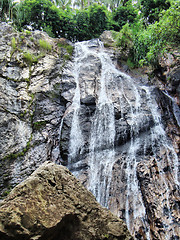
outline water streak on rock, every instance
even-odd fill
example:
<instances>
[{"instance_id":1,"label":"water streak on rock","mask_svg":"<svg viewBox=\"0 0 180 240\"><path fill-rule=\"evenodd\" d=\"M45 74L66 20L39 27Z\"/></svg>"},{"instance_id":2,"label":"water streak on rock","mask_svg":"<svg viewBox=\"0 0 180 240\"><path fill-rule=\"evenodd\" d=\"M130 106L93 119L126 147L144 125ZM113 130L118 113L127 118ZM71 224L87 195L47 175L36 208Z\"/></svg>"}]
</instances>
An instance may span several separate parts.
<instances>
[{"instance_id":1,"label":"water streak on rock","mask_svg":"<svg viewBox=\"0 0 180 240\"><path fill-rule=\"evenodd\" d=\"M159 107L153 94L154 88L147 86L143 86L127 75L118 70L114 65L109 55L98 40L76 43L76 54L74 62L74 76L76 83L76 89L72 104L70 108L74 109L70 135L69 160L69 167L76 176L83 178L87 187L101 204L111 210L126 221L128 227L132 234L138 239L141 234L142 239L152 240L153 236L151 233L154 229L151 223L151 215L154 210L148 205L145 194L146 190L142 182L146 177L152 175L151 171L155 167L158 177L158 181L152 178L154 182L147 183L149 188L152 184L156 192L161 191L163 198L163 202L155 197L155 201L159 201L157 218L165 216L161 225L162 233L157 237L169 240L173 236L177 236L177 230L174 229L174 216L172 210L172 183L175 186L179 185L178 176L178 157L174 149L170 140L166 135ZM86 131L90 131L88 136L83 134L82 117L83 107L81 101L89 109L88 101L82 100L84 94L86 99L90 99L89 104L95 104L94 109L88 116L89 127ZM91 89L86 89L86 80L91 79L93 74L95 75ZM91 73L93 61L99 66L99 70L96 69L96 73ZM120 191L118 185L120 181L122 183ZM168 169L170 169L171 175L169 178ZM87 72L87 78L82 78ZM142 173L140 167L145 168ZM119 165L119 171L115 168ZM162 232L169 232L165 234ZM92 96L88 93L91 92Z\"/></svg>"}]
</instances>

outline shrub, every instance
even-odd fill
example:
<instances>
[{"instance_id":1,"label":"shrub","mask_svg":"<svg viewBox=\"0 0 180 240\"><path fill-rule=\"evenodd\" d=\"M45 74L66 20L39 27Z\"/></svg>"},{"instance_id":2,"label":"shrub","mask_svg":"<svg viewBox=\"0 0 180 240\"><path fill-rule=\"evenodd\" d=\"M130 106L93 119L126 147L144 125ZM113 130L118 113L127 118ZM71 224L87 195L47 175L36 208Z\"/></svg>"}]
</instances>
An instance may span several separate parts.
<instances>
[{"instance_id":1,"label":"shrub","mask_svg":"<svg viewBox=\"0 0 180 240\"><path fill-rule=\"evenodd\" d=\"M20 35L20 39L23 40L25 39L25 36L24 35Z\"/></svg>"},{"instance_id":2,"label":"shrub","mask_svg":"<svg viewBox=\"0 0 180 240\"><path fill-rule=\"evenodd\" d=\"M75 35L75 39L81 41L90 39L91 35L90 37L89 23L90 24L89 14L87 10L79 10L81 11L77 11L76 15L74 17L74 22L76 22Z\"/></svg>"},{"instance_id":3,"label":"shrub","mask_svg":"<svg viewBox=\"0 0 180 240\"><path fill-rule=\"evenodd\" d=\"M114 30L118 31L118 30L122 29L123 25L125 25L127 23L131 24L135 22L137 17L137 12L135 8L131 5L126 4L128 5L124 6L121 6L114 10L112 14L113 14L113 20L117 23L119 24L114 24Z\"/></svg>"},{"instance_id":4,"label":"shrub","mask_svg":"<svg viewBox=\"0 0 180 240\"><path fill-rule=\"evenodd\" d=\"M44 127L47 123L46 121L38 121L40 122L35 122L33 123L33 127L35 130L39 130Z\"/></svg>"},{"instance_id":5,"label":"shrub","mask_svg":"<svg viewBox=\"0 0 180 240\"><path fill-rule=\"evenodd\" d=\"M155 22L155 23L150 25L145 29L137 34L135 39L134 42L134 51L135 61L140 63L141 65L144 64L150 64L156 67L158 64L158 60L159 58L169 46L174 45L178 45L180 42L180 7L178 4L174 3L168 10L162 12L160 18L159 22Z\"/></svg>"},{"instance_id":6,"label":"shrub","mask_svg":"<svg viewBox=\"0 0 180 240\"><path fill-rule=\"evenodd\" d=\"M43 29L50 37L54 38L55 36L54 32L53 34L52 26L49 26L49 25L43 28L45 29Z\"/></svg>"},{"instance_id":7,"label":"shrub","mask_svg":"<svg viewBox=\"0 0 180 240\"><path fill-rule=\"evenodd\" d=\"M25 32L27 36L30 36L32 33L28 30L25 31Z\"/></svg>"},{"instance_id":8,"label":"shrub","mask_svg":"<svg viewBox=\"0 0 180 240\"><path fill-rule=\"evenodd\" d=\"M168 0L140 0L140 6L142 15L147 23L155 23L155 21L159 21L159 15L160 13L163 9L166 10L170 7L170 1Z\"/></svg>"},{"instance_id":9,"label":"shrub","mask_svg":"<svg viewBox=\"0 0 180 240\"><path fill-rule=\"evenodd\" d=\"M106 14L106 10L105 6L101 6L97 4L94 4L89 7L89 29L91 37L92 38L94 38L99 37L99 36L103 31L107 29L108 25L108 19Z\"/></svg>"},{"instance_id":10,"label":"shrub","mask_svg":"<svg viewBox=\"0 0 180 240\"><path fill-rule=\"evenodd\" d=\"M121 47L123 51L124 50L131 49L133 45L133 38L132 31L129 25L129 23L128 23L126 24L125 24L121 30L116 36L116 42L117 46Z\"/></svg>"}]
</instances>

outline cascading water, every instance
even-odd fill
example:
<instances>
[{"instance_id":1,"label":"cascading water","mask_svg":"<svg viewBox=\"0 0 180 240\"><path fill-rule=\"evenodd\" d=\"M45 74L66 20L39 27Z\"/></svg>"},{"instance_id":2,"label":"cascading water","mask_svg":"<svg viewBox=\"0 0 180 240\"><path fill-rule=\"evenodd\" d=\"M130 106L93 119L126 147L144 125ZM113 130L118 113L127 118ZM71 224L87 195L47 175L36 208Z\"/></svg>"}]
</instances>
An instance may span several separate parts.
<instances>
[{"instance_id":1,"label":"cascading water","mask_svg":"<svg viewBox=\"0 0 180 240\"><path fill-rule=\"evenodd\" d=\"M94 115L91 130L90 144L89 151L89 182L88 187L91 192L96 196L97 201L101 203L103 206L108 207L109 192L111 181L112 169L114 162L115 157L114 146L115 132L114 111L114 107L112 102L108 95L108 91L107 86L110 82L112 77L112 73L111 69L107 64L107 57L101 49L101 45L100 52L96 55L100 58L102 73L101 71L100 84L100 89L98 95L98 100L95 114Z\"/></svg>"},{"instance_id":2,"label":"cascading water","mask_svg":"<svg viewBox=\"0 0 180 240\"><path fill-rule=\"evenodd\" d=\"M164 199L161 207L160 205L161 217L166 208L166 218L163 224L162 229L166 234L158 238L170 240L171 236L176 236L177 232L173 227L174 215L173 217L170 201L170 182L167 178L164 169L170 168L174 185L179 185L178 176L178 157L171 143L166 135L159 110L158 105L152 95L153 89L147 86L143 86L137 83L131 78L117 69L113 64L109 56L104 50L101 43L97 40L78 43L75 44L75 56L73 73L76 85L75 92L72 104L69 108L72 115L72 121L70 134L68 164L69 169L78 177L80 176L79 169L82 171L81 162L83 161L82 167L86 163L85 172L87 188L94 194L98 202L112 210L118 201L124 201L120 203L119 210L114 212L125 220L130 232L138 238L139 231L143 232L141 239L153 240L151 233L152 229L148 222L149 220L146 205L137 174L138 168L141 162L149 169L146 165L151 159L155 159L159 174L159 178L158 183L154 183L157 192L165 188ZM81 99L83 94L87 97L92 94L96 101L95 111L89 115L89 122L91 122L89 130L88 142L85 143L85 139L80 120L80 113L82 109ZM91 70L93 64L97 65L93 84L91 84L91 90L85 89L89 81L88 76L86 81L81 78L86 74L82 69ZM114 180L115 163L119 161L120 165L119 175ZM124 185L118 193L118 179L122 180ZM161 162L160 157L162 152L166 159L166 164ZM79 156L85 148L86 153L84 157ZM89 77L92 78L92 71Z\"/></svg>"},{"instance_id":3,"label":"cascading water","mask_svg":"<svg viewBox=\"0 0 180 240\"><path fill-rule=\"evenodd\" d=\"M79 76L79 72L82 64L81 60L86 56L84 56L85 50L80 44L76 44L75 53L75 60L73 72L76 85L75 93L71 107L72 110L73 108L73 115L71 127L70 138L69 147L68 166L70 169L73 164L73 162L72 162L80 152L82 148L83 144L83 137L81 131L79 119L80 103L80 95Z\"/></svg>"}]
</instances>

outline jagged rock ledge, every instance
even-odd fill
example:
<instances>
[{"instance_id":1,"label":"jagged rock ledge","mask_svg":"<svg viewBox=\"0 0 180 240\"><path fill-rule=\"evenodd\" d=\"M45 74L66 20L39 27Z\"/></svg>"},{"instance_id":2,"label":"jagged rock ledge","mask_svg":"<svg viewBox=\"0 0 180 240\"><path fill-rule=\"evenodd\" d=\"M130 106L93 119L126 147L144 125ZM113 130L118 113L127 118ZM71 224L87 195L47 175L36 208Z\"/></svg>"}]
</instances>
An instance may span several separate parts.
<instances>
[{"instance_id":1,"label":"jagged rock ledge","mask_svg":"<svg viewBox=\"0 0 180 240\"><path fill-rule=\"evenodd\" d=\"M4 201L0 205L0 240L29 240L86 240L95 239L99 240L103 239L118 240L132 240L125 224L106 209L101 207L96 201L93 195L83 187L80 183L70 172L67 168L50 162L45 162L28 178L23 182L16 186Z\"/></svg>"}]
</instances>

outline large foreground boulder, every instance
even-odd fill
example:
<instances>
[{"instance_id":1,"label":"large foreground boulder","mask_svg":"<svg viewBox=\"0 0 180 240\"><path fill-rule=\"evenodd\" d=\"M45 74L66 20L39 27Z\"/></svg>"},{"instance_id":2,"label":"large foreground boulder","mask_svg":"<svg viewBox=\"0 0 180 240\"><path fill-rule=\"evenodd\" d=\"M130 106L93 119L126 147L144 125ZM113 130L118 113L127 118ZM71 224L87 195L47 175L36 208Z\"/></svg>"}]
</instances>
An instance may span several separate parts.
<instances>
[{"instance_id":1,"label":"large foreground boulder","mask_svg":"<svg viewBox=\"0 0 180 240\"><path fill-rule=\"evenodd\" d=\"M15 187L9 195L0 205L0 240L17 240L25 239L38 240L86 240L95 239L99 240L103 239L122 240L127 240L132 239L125 224L106 209L101 207L96 201L93 195L83 187L80 183L65 167L49 162L45 162L42 166L37 169L32 175L23 182Z\"/></svg>"}]
</instances>

